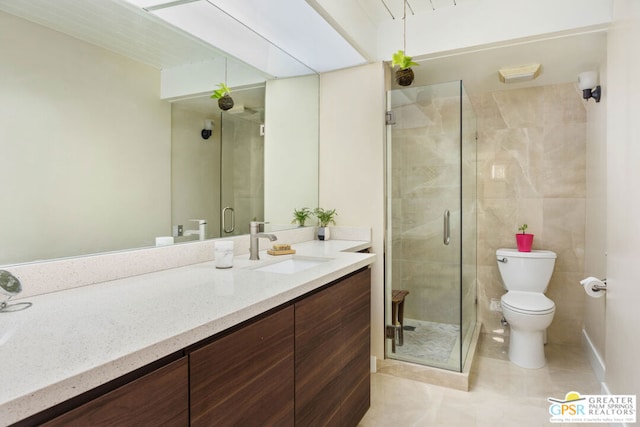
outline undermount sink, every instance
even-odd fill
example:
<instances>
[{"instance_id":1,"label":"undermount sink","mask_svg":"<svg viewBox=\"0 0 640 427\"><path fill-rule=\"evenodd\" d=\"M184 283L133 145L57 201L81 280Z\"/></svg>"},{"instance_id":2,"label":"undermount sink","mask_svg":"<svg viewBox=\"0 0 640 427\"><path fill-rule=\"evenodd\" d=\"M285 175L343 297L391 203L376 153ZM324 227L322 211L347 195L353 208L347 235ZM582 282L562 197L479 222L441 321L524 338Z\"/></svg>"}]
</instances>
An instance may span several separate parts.
<instances>
[{"instance_id":1,"label":"undermount sink","mask_svg":"<svg viewBox=\"0 0 640 427\"><path fill-rule=\"evenodd\" d=\"M312 257L295 256L290 258L272 263L266 265L255 269L255 271L285 274L292 274L309 269L329 261L332 258Z\"/></svg>"}]
</instances>

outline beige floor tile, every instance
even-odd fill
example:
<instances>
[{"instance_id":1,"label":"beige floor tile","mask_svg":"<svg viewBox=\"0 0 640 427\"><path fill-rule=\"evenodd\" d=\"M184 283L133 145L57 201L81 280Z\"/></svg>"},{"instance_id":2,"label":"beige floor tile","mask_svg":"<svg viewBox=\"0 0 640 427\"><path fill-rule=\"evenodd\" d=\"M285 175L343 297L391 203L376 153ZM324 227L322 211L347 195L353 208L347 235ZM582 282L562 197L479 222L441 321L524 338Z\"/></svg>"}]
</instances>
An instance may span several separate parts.
<instances>
[{"instance_id":1,"label":"beige floor tile","mask_svg":"<svg viewBox=\"0 0 640 427\"><path fill-rule=\"evenodd\" d=\"M500 343L493 340L491 334L482 334L471 374L471 390L466 392L433 385L381 373L373 374L371 408L360 423L360 427L427 427L431 426L464 427L527 427L550 426L547 397L563 398L568 391L576 391L582 394L600 394L600 386L581 346L548 344L545 348L548 363L544 368L533 370L521 368L509 362L507 354L508 342Z\"/></svg>"}]
</instances>

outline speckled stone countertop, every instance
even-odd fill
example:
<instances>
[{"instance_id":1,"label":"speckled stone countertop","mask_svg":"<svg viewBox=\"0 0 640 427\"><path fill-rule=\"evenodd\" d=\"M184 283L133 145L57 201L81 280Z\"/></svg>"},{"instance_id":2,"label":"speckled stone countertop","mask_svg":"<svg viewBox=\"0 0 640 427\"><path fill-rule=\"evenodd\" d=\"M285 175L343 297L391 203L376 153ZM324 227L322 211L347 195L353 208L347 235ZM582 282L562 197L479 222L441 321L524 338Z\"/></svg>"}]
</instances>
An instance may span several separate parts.
<instances>
[{"instance_id":1,"label":"speckled stone countertop","mask_svg":"<svg viewBox=\"0 0 640 427\"><path fill-rule=\"evenodd\" d=\"M271 256L261 251L260 261L248 261L248 255L236 256L232 269L216 269L213 261L25 298L34 305L26 310L0 314L0 362L2 381L0 389L0 425L8 425L116 378L289 301L374 262L376 255L354 252L369 247L369 242L358 241L331 240L326 242L310 241L292 245L298 255L330 258L309 269L292 274L285 274L256 271L260 266L284 260L291 256Z\"/></svg>"}]
</instances>

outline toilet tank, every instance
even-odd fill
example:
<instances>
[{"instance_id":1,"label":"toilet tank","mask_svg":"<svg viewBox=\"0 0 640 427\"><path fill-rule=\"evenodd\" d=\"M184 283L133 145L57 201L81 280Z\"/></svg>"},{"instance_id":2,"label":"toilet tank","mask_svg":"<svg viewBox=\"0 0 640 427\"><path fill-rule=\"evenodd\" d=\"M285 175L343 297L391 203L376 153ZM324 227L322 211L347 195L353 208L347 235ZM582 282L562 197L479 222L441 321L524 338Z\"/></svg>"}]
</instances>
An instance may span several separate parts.
<instances>
[{"instance_id":1,"label":"toilet tank","mask_svg":"<svg viewBox=\"0 0 640 427\"><path fill-rule=\"evenodd\" d=\"M513 290L545 293L553 272L556 256L555 252L544 250L534 250L530 252L520 252L516 249L507 249L503 248L496 251L497 262L504 286L509 291Z\"/></svg>"}]
</instances>

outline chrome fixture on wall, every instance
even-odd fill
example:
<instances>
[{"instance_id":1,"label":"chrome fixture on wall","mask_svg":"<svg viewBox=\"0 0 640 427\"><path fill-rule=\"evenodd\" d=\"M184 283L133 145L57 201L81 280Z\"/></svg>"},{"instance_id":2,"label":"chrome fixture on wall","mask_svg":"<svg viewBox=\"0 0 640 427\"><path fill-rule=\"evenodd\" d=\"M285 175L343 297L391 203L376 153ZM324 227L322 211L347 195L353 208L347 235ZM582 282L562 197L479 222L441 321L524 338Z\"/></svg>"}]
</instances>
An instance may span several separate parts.
<instances>
[{"instance_id":1,"label":"chrome fixture on wall","mask_svg":"<svg viewBox=\"0 0 640 427\"><path fill-rule=\"evenodd\" d=\"M601 86L597 84L598 80L598 75L596 71L586 71L588 72L583 72L578 75L578 85L579 89L583 91L583 98L588 101L590 98L594 98L596 103L599 103L601 98Z\"/></svg>"}]
</instances>

